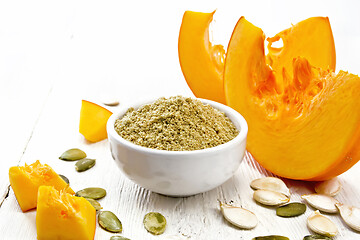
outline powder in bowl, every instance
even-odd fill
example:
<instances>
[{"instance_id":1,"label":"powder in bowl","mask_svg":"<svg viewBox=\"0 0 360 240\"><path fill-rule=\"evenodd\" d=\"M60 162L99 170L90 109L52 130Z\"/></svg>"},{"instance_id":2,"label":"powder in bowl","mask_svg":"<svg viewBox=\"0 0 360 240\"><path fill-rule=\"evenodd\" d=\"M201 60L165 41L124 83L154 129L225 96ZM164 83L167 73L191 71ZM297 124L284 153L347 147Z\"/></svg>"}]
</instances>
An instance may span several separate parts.
<instances>
[{"instance_id":1,"label":"powder in bowl","mask_svg":"<svg viewBox=\"0 0 360 240\"><path fill-rule=\"evenodd\" d=\"M236 137L240 133L228 117L222 112L196 99L178 96L167 98L161 98L150 104L144 105L137 109L130 108L123 117L115 121L115 130L121 137L135 144L146 147L160 150L179 151L188 151L197 150L214 147L227 142Z\"/></svg>"}]
</instances>

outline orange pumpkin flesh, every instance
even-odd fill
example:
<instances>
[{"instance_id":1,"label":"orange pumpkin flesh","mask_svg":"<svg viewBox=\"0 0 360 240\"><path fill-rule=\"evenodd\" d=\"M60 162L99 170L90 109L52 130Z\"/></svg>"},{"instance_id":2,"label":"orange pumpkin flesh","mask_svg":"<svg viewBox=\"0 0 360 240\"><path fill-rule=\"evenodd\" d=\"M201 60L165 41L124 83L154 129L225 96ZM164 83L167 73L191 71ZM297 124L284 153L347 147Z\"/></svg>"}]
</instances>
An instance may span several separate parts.
<instances>
[{"instance_id":1,"label":"orange pumpkin flesh","mask_svg":"<svg viewBox=\"0 0 360 240\"><path fill-rule=\"evenodd\" d=\"M222 45L212 45L209 39L209 25L213 18L215 11L211 13L206 13L186 11L183 17L179 35L178 46L178 51L181 68L188 85L196 97L213 100L221 103L225 103L225 99L223 87L223 75L225 52Z\"/></svg>"},{"instance_id":2,"label":"orange pumpkin flesh","mask_svg":"<svg viewBox=\"0 0 360 240\"><path fill-rule=\"evenodd\" d=\"M281 79L277 79L277 75L266 63L266 58L264 52L264 35L261 29L253 25L242 17L237 23L228 46L224 75L224 84L227 104L242 114L248 122L249 129L247 141L247 149L261 165L270 171L280 176L293 179L312 180L325 180L336 176L347 170L360 159L360 77L341 71L336 76L331 70L323 70L313 67L305 58L295 58L292 62L292 71L283 68Z\"/></svg>"},{"instance_id":3,"label":"orange pumpkin flesh","mask_svg":"<svg viewBox=\"0 0 360 240\"><path fill-rule=\"evenodd\" d=\"M282 31L271 38L267 38L268 42L268 48L269 52L267 56L267 62L271 67L278 83L283 82L283 69L286 69L288 75L292 76L293 74L292 60L296 57L304 57L309 61L311 65L325 69L335 70L336 59L335 46L332 32L329 20L327 17L312 17L300 22L288 29ZM283 47L279 48L272 47L272 44L281 39L283 42ZM279 87L283 89L283 85Z\"/></svg>"},{"instance_id":4,"label":"orange pumpkin flesh","mask_svg":"<svg viewBox=\"0 0 360 240\"><path fill-rule=\"evenodd\" d=\"M85 198L73 196L62 191L58 191L54 188L50 186L40 186L38 193L38 201L36 217L37 237L38 240L60 239L73 240L90 240L94 239L96 224L96 211L94 208Z\"/></svg>"},{"instance_id":5,"label":"orange pumpkin flesh","mask_svg":"<svg viewBox=\"0 0 360 240\"><path fill-rule=\"evenodd\" d=\"M38 160L36 162L30 165L11 167L9 170L9 177L10 183L15 195L18 202L23 212L36 208L37 203L37 199L38 189L41 185L53 186L58 190L64 190L69 193L74 194L74 192L69 186L51 167L46 164L41 164Z\"/></svg>"},{"instance_id":6,"label":"orange pumpkin flesh","mask_svg":"<svg viewBox=\"0 0 360 240\"><path fill-rule=\"evenodd\" d=\"M94 103L82 99L82 104L80 114L80 118L79 131L88 141L93 142L97 142L107 138L106 124L108 119L113 114L110 111Z\"/></svg>"}]
</instances>

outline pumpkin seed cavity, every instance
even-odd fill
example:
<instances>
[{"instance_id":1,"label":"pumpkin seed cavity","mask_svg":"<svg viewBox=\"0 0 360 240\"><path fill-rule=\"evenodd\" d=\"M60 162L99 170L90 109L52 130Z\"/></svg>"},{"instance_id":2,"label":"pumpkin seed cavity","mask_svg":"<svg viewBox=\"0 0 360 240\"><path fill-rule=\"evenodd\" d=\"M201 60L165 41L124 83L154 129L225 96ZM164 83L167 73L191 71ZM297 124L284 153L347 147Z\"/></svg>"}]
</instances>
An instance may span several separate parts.
<instances>
[{"instance_id":1,"label":"pumpkin seed cavity","mask_svg":"<svg viewBox=\"0 0 360 240\"><path fill-rule=\"evenodd\" d=\"M96 187L92 187L90 188L86 188L77 192L76 192L75 196L87 198L90 198L96 200L100 199L106 196L106 190L101 188Z\"/></svg>"},{"instance_id":2,"label":"pumpkin seed cavity","mask_svg":"<svg viewBox=\"0 0 360 240\"><path fill-rule=\"evenodd\" d=\"M276 210L276 215L283 217L293 217L301 215L306 211L306 205L302 203L301 203L293 202L295 203L291 203L278 207Z\"/></svg>"},{"instance_id":3,"label":"pumpkin seed cavity","mask_svg":"<svg viewBox=\"0 0 360 240\"><path fill-rule=\"evenodd\" d=\"M336 206L339 210L341 216L344 221L348 226L357 231L360 231L360 208L359 208L352 206L348 206L343 204L337 203Z\"/></svg>"},{"instance_id":4,"label":"pumpkin seed cavity","mask_svg":"<svg viewBox=\"0 0 360 240\"><path fill-rule=\"evenodd\" d=\"M85 152L77 148L73 148L66 151L59 157L59 159L67 161L74 161L79 160L85 158L87 156Z\"/></svg>"},{"instance_id":5,"label":"pumpkin seed cavity","mask_svg":"<svg viewBox=\"0 0 360 240\"><path fill-rule=\"evenodd\" d=\"M111 232L118 233L122 232L122 224L121 222L115 214L110 211L101 211L98 216L98 222L101 227L105 230Z\"/></svg>"},{"instance_id":6,"label":"pumpkin seed cavity","mask_svg":"<svg viewBox=\"0 0 360 240\"><path fill-rule=\"evenodd\" d=\"M338 230L335 224L328 218L323 215L317 210L308 217L307 222L308 227L313 231L318 234L326 236L331 237L335 236L338 232Z\"/></svg>"},{"instance_id":7,"label":"pumpkin seed cavity","mask_svg":"<svg viewBox=\"0 0 360 240\"><path fill-rule=\"evenodd\" d=\"M267 236L261 236L253 238L252 240L289 240L289 238L283 236L277 235L271 235Z\"/></svg>"},{"instance_id":8,"label":"pumpkin seed cavity","mask_svg":"<svg viewBox=\"0 0 360 240\"><path fill-rule=\"evenodd\" d=\"M59 175L69 186L69 180L66 176L59 174Z\"/></svg>"},{"instance_id":9,"label":"pumpkin seed cavity","mask_svg":"<svg viewBox=\"0 0 360 240\"><path fill-rule=\"evenodd\" d=\"M129 240L131 239L118 235L117 236L113 236L109 239L112 240Z\"/></svg>"},{"instance_id":10,"label":"pumpkin seed cavity","mask_svg":"<svg viewBox=\"0 0 360 240\"><path fill-rule=\"evenodd\" d=\"M245 229L251 229L257 226L258 220L256 216L253 212L250 211L240 207L236 207L220 202L220 208L223 215L226 220L232 224L240 228Z\"/></svg>"},{"instance_id":11,"label":"pumpkin seed cavity","mask_svg":"<svg viewBox=\"0 0 360 240\"><path fill-rule=\"evenodd\" d=\"M90 204L94 207L96 211L98 211L102 209L101 204L97 201L93 199L89 198L85 198L86 200L90 202Z\"/></svg>"},{"instance_id":12,"label":"pumpkin seed cavity","mask_svg":"<svg viewBox=\"0 0 360 240\"><path fill-rule=\"evenodd\" d=\"M85 158L86 159L82 159L76 162L75 167L76 171L81 172L85 171L91 168L95 165L96 161L97 160L93 159Z\"/></svg>"},{"instance_id":13,"label":"pumpkin seed cavity","mask_svg":"<svg viewBox=\"0 0 360 240\"><path fill-rule=\"evenodd\" d=\"M146 214L143 221L144 226L147 231L155 235L157 235L161 234L165 231L166 225L166 221L165 217L161 214L157 212L150 212Z\"/></svg>"},{"instance_id":14,"label":"pumpkin seed cavity","mask_svg":"<svg viewBox=\"0 0 360 240\"><path fill-rule=\"evenodd\" d=\"M330 213L336 213L339 211L338 210L335 205L335 204L340 203L334 198L326 195L320 194L308 194L310 195L305 195L301 196L307 203L316 209L317 209L323 212Z\"/></svg>"},{"instance_id":15,"label":"pumpkin seed cavity","mask_svg":"<svg viewBox=\"0 0 360 240\"><path fill-rule=\"evenodd\" d=\"M330 238L325 236L317 235L308 235L304 237L303 240L333 240Z\"/></svg>"},{"instance_id":16,"label":"pumpkin seed cavity","mask_svg":"<svg viewBox=\"0 0 360 240\"><path fill-rule=\"evenodd\" d=\"M318 182L315 186L315 192L326 195L330 196L334 196L338 194L340 191L342 187L342 186L338 179L336 178L332 178L334 179L326 180L328 181Z\"/></svg>"},{"instance_id":17,"label":"pumpkin seed cavity","mask_svg":"<svg viewBox=\"0 0 360 240\"><path fill-rule=\"evenodd\" d=\"M262 204L270 206L275 206L283 204L289 202L290 200L287 196L281 193L273 191L267 190L255 190L253 196L254 200Z\"/></svg>"},{"instance_id":18,"label":"pumpkin seed cavity","mask_svg":"<svg viewBox=\"0 0 360 240\"><path fill-rule=\"evenodd\" d=\"M283 194L289 197L290 195L290 191L287 187L286 185L281 179L273 177L263 177L265 178L261 178L253 180L250 184L251 188L255 189L256 190L269 190L282 193Z\"/></svg>"}]
</instances>

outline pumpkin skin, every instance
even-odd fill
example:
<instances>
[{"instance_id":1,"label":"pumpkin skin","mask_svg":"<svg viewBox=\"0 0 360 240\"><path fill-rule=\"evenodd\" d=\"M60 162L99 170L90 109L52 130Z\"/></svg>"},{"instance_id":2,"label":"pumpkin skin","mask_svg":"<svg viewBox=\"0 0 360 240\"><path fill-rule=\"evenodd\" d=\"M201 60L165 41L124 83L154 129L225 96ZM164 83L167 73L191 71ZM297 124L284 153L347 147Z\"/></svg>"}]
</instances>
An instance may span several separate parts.
<instances>
[{"instance_id":1,"label":"pumpkin skin","mask_svg":"<svg viewBox=\"0 0 360 240\"><path fill-rule=\"evenodd\" d=\"M29 165L25 164L25 166L14 166L9 169L9 176L10 184L13 190L17 200L23 212L36 208L37 204L37 200L38 188L43 185L52 186L59 190L64 190L70 194L74 194L74 192L69 186L50 166L46 164L41 164L38 160L34 163Z\"/></svg>"},{"instance_id":2,"label":"pumpkin skin","mask_svg":"<svg viewBox=\"0 0 360 240\"><path fill-rule=\"evenodd\" d=\"M90 142L97 142L106 139L107 137L106 125L107 121L112 114L110 111L94 103L82 99L82 104L80 114L79 132Z\"/></svg>"},{"instance_id":3,"label":"pumpkin skin","mask_svg":"<svg viewBox=\"0 0 360 240\"><path fill-rule=\"evenodd\" d=\"M224 77L224 84L227 104L242 114L248 123L247 149L264 168L280 176L293 179L317 181L330 179L346 171L360 160L360 80L358 76L341 71L337 75L330 70L322 70L313 66L304 58L295 58L292 62L292 75L283 67L281 80L268 65L264 52L264 35L261 29L253 25L242 17L237 23L228 46Z\"/></svg>"},{"instance_id":4,"label":"pumpkin skin","mask_svg":"<svg viewBox=\"0 0 360 240\"><path fill-rule=\"evenodd\" d=\"M225 51L222 45L212 45L209 39L209 25L213 18L215 12L209 13L186 11L183 16L178 42L178 52L180 64L183 74L188 85L196 97L208 99L225 104L225 97L223 87L223 76Z\"/></svg>"},{"instance_id":5,"label":"pumpkin skin","mask_svg":"<svg viewBox=\"0 0 360 240\"><path fill-rule=\"evenodd\" d=\"M36 217L37 236L37 240L63 239L64 240L90 240L94 239L96 224L96 211L94 208L85 198L73 196L62 191L58 191L51 186L40 186L38 193L38 201Z\"/></svg>"}]
</instances>

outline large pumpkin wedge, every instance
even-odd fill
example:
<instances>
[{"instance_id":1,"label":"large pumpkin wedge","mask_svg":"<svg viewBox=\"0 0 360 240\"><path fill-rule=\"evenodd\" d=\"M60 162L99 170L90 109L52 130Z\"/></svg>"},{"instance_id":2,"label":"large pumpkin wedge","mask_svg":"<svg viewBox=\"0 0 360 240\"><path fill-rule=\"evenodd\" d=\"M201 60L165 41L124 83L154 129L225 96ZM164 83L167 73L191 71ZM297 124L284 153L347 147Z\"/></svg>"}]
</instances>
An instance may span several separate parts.
<instances>
[{"instance_id":1,"label":"large pumpkin wedge","mask_svg":"<svg viewBox=\"0 0 360 240\"><path fill-rule=\"evenodd\" d=\"M337 75L329 70L323 70L313 67L305 58L296 58L291 62L293 70L282 69L282 79L277 79L273 71L266 63L266 58L264 52L264 35L261 29L253 25L242 17L238 22L234 30L228 47L224 75L224 84L227 103L243 115L248 123L247 149L261 165L270 171L280 176L293 179L312 180L326 180L341 174L355 164L360 158L360 77L341 71Z\"/></svg>"},{"instance_id":2,"label":"large pumpkin wedge","mask_svg":"<svg viewBox=\"0 0 360 240\"><path fill-rule=\"evenodd\" d=\"M178 42L178 51L181 68L188 85L196 97L213 100L221 103L225 103L225 99L223 87L223 76L225 52L222 45L212 45L209 39L209 25L213 18L215 12L209 13L186 11L183 16Z\"/></svg>"},{"instance_id":3,"label":"large pumpkin wedge","mask_svg":"<svg viewBox=\"0 0 360 240\"><path fill-rule=\"evenodd\" d=\"M63 191L58 191L54 188L50 186L40 186L38 193L38 200L36 217L37 239L40 240L60 239L69 240L93 240L94 238L96 226L96 210L85 198L73 196Z\"/></svg>"},{"instance_id":4,"label":"large pumpkin wedge","mask_svg":"<svg viewBox=\"0 0 360 240\"><path fill-rule=\"evenodd\" d=\"M58 190L64 190L69 193L73 194L75 193L69 186L50 166L46 164L41 164L38 160L32 164L23 166L14 166L9 169L9 177L10 183L15 195L18 202L23 212L36 208L37 204L37 196L39 187L45 185L54 187Z\"/></svg>"}]
</instances>

